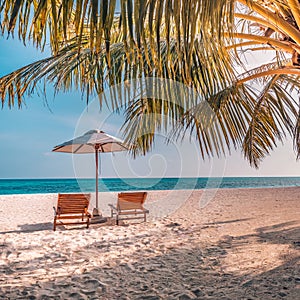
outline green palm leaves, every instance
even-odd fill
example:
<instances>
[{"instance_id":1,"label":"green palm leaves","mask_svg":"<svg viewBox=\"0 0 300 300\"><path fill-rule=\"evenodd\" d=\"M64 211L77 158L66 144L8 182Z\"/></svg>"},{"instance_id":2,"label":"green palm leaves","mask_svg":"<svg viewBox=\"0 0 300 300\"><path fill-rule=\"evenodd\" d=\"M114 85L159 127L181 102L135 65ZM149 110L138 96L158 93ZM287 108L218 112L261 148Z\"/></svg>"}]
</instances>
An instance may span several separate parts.
<instances>
[{"instance_id":1,"label":"green palm leaves","mask_svg":"<svg viewBox=\"0 0 300 300\"><path fill-rule=\"evenodd\" d=\"M21 0L17 1L2 1L0 8L2 33L18 33L19 38L25 42L30 39L42 50L49 41L53 56L24 67L0 79L0 94L3 106L6 101L12 107L16 100L20 106L27 93L32 93L42 81L53 83L56 90L78 88L86 95L88 101L91 94L99 94L108 86L135 81L129 89L135 90L136 82L143 81L136 92L127 98L117 88L108 102L100 95L100 106L105 103L113 109L125 109L123 132L126 140L137 145L135 153L144 153L152 147L156 130L163 130L168 133L168 138L179 138L186 134L197 136L202 156L222 155L232 148L242 148L245 156L253 166L257 167L260 161L288 134L294 137L296 151L300 154L299 129L299 104L292 96L299 88L298 82L300 59L299 3L294 0L277 1L249 0L230 1L226 0L119 0L100 1L94 0L46 0L40 1ZM268 61L255 69L247 68L243 63L243 53L268 50L276 60ZM163 93L149 93L149 85L145 88L148 77L163 81ZM183 91L174 87L174 81L184 85ZM192 93L194 97L186 96L185 89ZM158 88L152 82L150 86Z\"/></svg>"}]
</instances>

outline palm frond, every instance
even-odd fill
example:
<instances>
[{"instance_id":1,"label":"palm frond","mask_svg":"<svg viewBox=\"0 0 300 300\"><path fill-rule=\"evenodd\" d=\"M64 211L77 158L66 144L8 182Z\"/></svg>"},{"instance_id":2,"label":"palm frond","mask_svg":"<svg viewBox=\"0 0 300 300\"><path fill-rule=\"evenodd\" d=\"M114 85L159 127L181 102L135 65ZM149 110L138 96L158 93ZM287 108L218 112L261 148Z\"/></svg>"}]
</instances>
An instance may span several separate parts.
<instances>
[{"instance_id":1,"label":"palm frond","mask_svg":"<svg viewBox=\"0 0 300 300\"><path fill-rule=\"evenodd\" d=\"M161 51L161 43L165 42L169 52L171 39L176 41L177 52L183 64L185 82L190 83L190 66L194 50L195 40L201 40L202 46L211 57L215 52L230 69L230 57L226 51L220 51L225 42L223 33L233 31L233 23L234 1L222 0L215 1L205 0L200 1L194 0L176 1L164 0L158 1L154 0L148 1L121 1L120 13L115 12L117 8L116 0L105 1L95 0L78 1L52 0L44 0L36 3L31 0L5 1L0 8L2 33L13 33L18 30L19 36L25 43L27 39L32 39L36 46L43 49L49 32L50 43L53 54L57 54L60 50L68 45L72 39L76 39L78 52L80 52L87 35L89 42L90 51L102 52L104 44L109 67L110 65L110 47L113 42L112 34L121 36L124 45L128 61L138 62L142 49L146 49L150 46L152 61L158 76L162 73L161 66L163 60L169 62L172 58ZM118 21L119 27L117 31L115 25Z\"/></svg>"},{"instance_id":2,"label":"palm frond","mask_svg":"<svg viewBox=\"0 0 300 300\"><path fill-rule=\"evenodd\" d=\"M264 1L242 0L237 1L244 5L248 8L252 10L259 15L264 18L275 27L280 29L280 31L285 33L285 35L291 37L299 46L300 42L300 33L298 29L293 26L289 20L288 15L292 16L291 10L286 8L289 8L284 1L274 1L271 5L269 1L267 6Z\"/></svg>"},{"instance_id":3,"label":"palm frond","mask_svg":"<svg viewBox=\"0 0 300 300\"><path fill-rule=\"evenodd\" d=\"M255 100L255 105L252 111L248 129L243 144L243 150L245 158L250 162L250 164L257 168L261 160L267 155L276 147L278 141L282 142L287 133L292 135L294 129L297 112L297 105L291 96L282 86L284 79L279 77L281 75L275 75L269 80Z\"/></svg>"},{"instance_id":4,"label":"palm frond","mask_svg":"<svg viewBox=\"0 0 300 300\"><path fill-rule=\"evenodd\" d=\"M93 94L99 94L100 105L106 104L114 109L125 109L126 120L123 129L125 139L137 145L133 153L144 153L152 147L156 131L163 130L171 138L178 138L187 134L196 136L202 156L222 155L233 148L241 147L245 156L253 166L257 167L262 159L288 134L294 136L294 146L300 158L300 121L299 104L292 99L293 93L300 90L300 53L299 6L297 1L231 0L180 0L176 1L166 0L111 0L107 1L95 0L45 0L39 1L25 0L9 1L0 3L0 23L2 34L17 34L22 41L32 40L36 46L43 49L48 39L53 56L31 64L0 78L0 95L3 106L7 102L11 108L16 101L20 107L25 95L35 92L39 84L45 82L53 84L55 91L79 88L88 99ZM240 55L249 45L255 50L266 48L275 50L276 62L262 65L239 75L235 66L243 66ZM192 90L193 97L179 89L172 89L172 79ZM111 90L111 100L100 95L106 86L117 86ZM160 86L147 81L148 76L168 81ZM131 81L131 85L122 90L117 88L118 84ZM292 56L292 64L283 59L285 54ZM255 29L261 26L260 33ZM235 16L241 21L235 22ZM256 90L254 83L259 85Z\"/></svg>"},{"instance_id":5,"label":"palm frond","mask_svg":"<svg viewBox=\"0 0 300 300\"><path fill-rule=\"evenodd\" d=\"M293 137L298 116L298 109L299 105L292 96L293 89L300 90L300 85L295 76L289 75L276 75L271 77L267 82L265 78L260 89L256 89L250 84L241 83L233 85L207 98L207 102L201 101L185 113L182 121L175 132L175 136L178 137L182 134L195 135L198 140L200 150L203 157L208 156L225 154L233 148L237 148L242 147L245 157L253 167L258 167L261 160L276 146L278 141L282 142L287 133Z\"/></svg>"},{"instance_id":6,"label":"palm frond","mask_svg":"<svg viewBox=\"0 0 300 300\"><path fill-rule=\"evenodd\" d=\"M177 139L181 136L190 135L195 135L198 141L199 147L203 158L216 155L219 156L226 153L232 147L237 148L242 142L246 131L249 118L250 105L248 101L249 97L249 91L242 85L231 85L213 95L209 95L204 99L198 96L198 103L185 112L182 122L177 127L173 134Z\"/></svg>"},{"instance_id":7,"label":"palm frond","mask_svg":"<svg viewBox=\"0 0 300 300\"><path fill-rule=\"evenodd\" d=\"M176 126L178 122L181 122L182 117L187 110L195 105L197 101L197 95L195 91L178 82L171 80L152 78L147 78L139 80L138 84L133 83L132 94L128 102L125 106L125 121L122 128L123 136L126 142L137 146L133 148L133 155L144 154L152 148L155 136L158 131L167 138L169 131Z\"/></svg>"},{"instance_id":8,"label":"palm frond","mask_svg":"<svg viewBox=\"0 0 300 300\"><path fill-rule=\"evenodd\" d=\"M195 40L192 55L192 62L188 68L182 68L185 62L179 59L182 57L177 55L178 46L176 40L170 39L169 44L169 50L167 41L161 41L160 48L161 54L162 66L159 71L155 66L151 51L151 46L133 54L136 56L140 55L140 59L138 62L127 57L126 46L122 43L113 43L110 47L110 60L108 64L106 49L104 45L100 50L93 51L88 47L89 43L89 39L87 38L81 41L82 49L78 54L77 47L77 40L75 39L67 46L61 49L56 55L31 64L1 78L0 79L0 94L3 106L6 100L11 107L16 98L21 105L22 97L27 93L33 93L39 82L45 80L54 85L56 91L63 90L68 90L72 88L80 89L83 94L87 94L87 100L91 95L101 93L106 86L112 86L130 80L136 80L137 78L156 77L160 73L161 78L170 79L183 83L189 78L189 86L191 86L201 93L208 93L213 94L218 90L224 88L232 75L225 62L219 60L217 54L209 57L210 53L205 52L203 48L201 40Z\"/></svg>"},{"instance_id":9,"label":"palm frond","mask_svg":"<svg viewBox=\"0 0 300 300\"><path fill-rule=\"evenodd\" d=\"M291 65L291 59L286 59L282 60L278 60L275 62L260 65L259 67L254 68L250 69L243 73L240 73L237 77L238 82L245 81L249 81L251 77L252 78L258 77L257 78L259 81L263 80L267 78L268 80L268 76L261 76L262 73L265 73L284 68ZM286 69L287 73L289 73L288 69L287 71Z\"/></svg>"}]
</instances>

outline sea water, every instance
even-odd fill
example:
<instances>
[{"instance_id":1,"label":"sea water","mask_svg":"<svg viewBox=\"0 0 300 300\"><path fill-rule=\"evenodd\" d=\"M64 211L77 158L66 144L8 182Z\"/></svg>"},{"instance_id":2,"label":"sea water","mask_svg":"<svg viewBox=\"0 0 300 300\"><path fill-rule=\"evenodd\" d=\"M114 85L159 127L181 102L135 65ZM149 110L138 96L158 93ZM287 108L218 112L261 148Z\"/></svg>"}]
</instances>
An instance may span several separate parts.
<instances>
[{"instance_id":1,"label":"sea water","mask_svg":"<svg viewBox=\"0 0 300 300\"><path fill-rule=\"evenodd\" d=\"M116 191L156 190L189 189L229 188L259 188L282 187L291 187L300 186L300 177L225 177L223 178L105 178L99 180L99 192ZM13 194L25 194L52 193L95 192L95 179L0 179L0 195Z\"/></svg>"}]
</instances>

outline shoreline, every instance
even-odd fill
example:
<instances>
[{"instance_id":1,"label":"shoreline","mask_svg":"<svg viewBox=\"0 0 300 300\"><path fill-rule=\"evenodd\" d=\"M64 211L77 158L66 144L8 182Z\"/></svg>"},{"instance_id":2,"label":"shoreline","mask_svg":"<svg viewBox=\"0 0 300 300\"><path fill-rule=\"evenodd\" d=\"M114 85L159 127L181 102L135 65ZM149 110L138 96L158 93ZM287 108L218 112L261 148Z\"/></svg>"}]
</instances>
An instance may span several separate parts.
<instances>
[{"instance_id":1,"label":"shoreline","mask_svg":"<svg viewBox=\"0 0 300 300\"><path fill-rule=\"evenodd\" d=\"M146 203L150 214L147 222L125 226L94 224L88 229L75 227L59 228L53 233L53 212L52 205L56 206L57 194L13 195L0 195L0 222L0 270L3 275L0 279L0 299L26 299L31 297L37 299L144 299L213 299L298 299L300 291L300 186L287 188L220 189L216 191L206 190L186 190L150 191ZM115 203L117 191L100 194L99 203L104 209L108 203Z\"/></svg>"},{"instance_id":2,"label":"shoreline","mask_svg":"<svg viewBox=\"0 0 300 300\"><path fill-rule=\"evenodd\" d=\"M185 192L198 191L200 192L212 190L223 190L228 191L233 190L237 190L262 189L260 190L269 189L280 189L299 188L300 190L300 186L264 186L260 187L218 187L206 188L208 187L196 189L198 188L188 189L161 189L153 190L155 189L149 190L145 189L135 190L131 190L109 191L99 191L99 194L115 193L126 192L136 192L143 191L151 193L152 192L168 192L172 191ZM30 193L8 194L1 194L0 192L0 197L13 196L28 196L33 195L31 196L44 195L56 195L59 193L57 192L51 192L47 193ZM58 192L61 193L71 194L74 193L80 193L95 194L95 190L94 192L83 192L80 191L76 192Z\"/></svg>"},{"instance_id":3,"label":"shoreline","mask_svg":"<svg viewBox=\"0 0 300 300\"><path fill-rule=\"evenodd\" d=\"M198 178L202 179L207 178L300 178L300 176L290 176L286 175L286 176L277 175L271 176L266 176L258 175L256 176L227 176L219 177L221 176L211 177L206 177L202 176L196 177L187 176L181 177L177 177L173 176L165 177L163 177L167 179L171 179L184 178L182 179ZM82 180L89 179L93 180L96 178L92 177L81 178L69 177L48 177L43 178L39 177L26 178L22 177L24 178L0 178L0 182L2 180ZM117 177L102 177L98 179L113 179L111 180L118 179L138 179L135 177L121 177L123 178ZM140 179L159 179L162 177L140 177Z\"/></svg>"}]
</instances>

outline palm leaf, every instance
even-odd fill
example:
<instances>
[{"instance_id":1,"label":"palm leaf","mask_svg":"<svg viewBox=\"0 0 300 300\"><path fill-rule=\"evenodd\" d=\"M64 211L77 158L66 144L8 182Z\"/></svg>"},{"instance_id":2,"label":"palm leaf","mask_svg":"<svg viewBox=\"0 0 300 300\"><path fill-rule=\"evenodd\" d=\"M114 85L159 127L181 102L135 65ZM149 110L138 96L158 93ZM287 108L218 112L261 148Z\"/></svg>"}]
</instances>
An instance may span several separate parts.
<instances>
[{"instance_id":1,"label":"palm leaf","mask_svg":"<svg viewBox=\"0 0 300 300\"><path fill-rule=\"evenodd\" d=\"M40 84L49 82L54 85L56 91L77 88L89 99L91 95L101 93L107 85L114 86L129 80L133 81L129 88L124 89L112 88L110 101L100 94L100 105L106 104L113 109L125 109L126 120L123 127L124 138L138 145L134 153L143 153L152 147L156 131L163 130L171 138L196 134L202 156L220 155L233 148L242 147L245 156L255 167L288 134L293 135L295 148L300 157L299 104L292 99L292 93L299 90L299 66L300 40L299 21L297 1L231 0L186 0L182 1L160 0L120 0L121 13L116 13L116 1L82 0L44 0L37 2L29 0L14 1L4 1L0 7L2 34L18 32L19 37L24 43L30 38L38 48L44 49L48 33L53 56L26 66L0 79L0 94L3 106L6 102L11 108L16 101L20 107L25 95L35 92ZM240 55L246 46L256 50L263 48L276 49L276 63L263 65L239 75L234 66L243 66ZM142 80L150 76L177 81L196 91L197 96L190 97L176 90L176 97L169 84L159 85L148 84L146 88ZM271 37L264 32L259 33L252 29L253 21L276 32ZM292 54L294 59L291 67L283 58L285 53ZM234 22L234 16L243 18L243 22ZM254 88L253 83L260 84L259 90ZM142 90L153 92L149 95Z\"/></svg>"},{"instance_id":2,"label":"palm leaf","mask_svg":"<svg viewBox=\"0 0 300 300\"><path fill-rule=\"evenodd\" d=\"M243 149L245 157L248 159L251 165L258 167L260 161L277 145L277 141L282 141L286 133L292 134L295 122L295 118L297 114L296 106L297 106L293 99L281 86L280 80L280 75L274 75L264 87L256 101L255 106L251 115L251 119L249 125L243 144Z\"/></svg>"},{"instance_id":3,"label":"palm leaf","mask_svg":"<svg viewBox=\"0 0 300 300\"><path fill-rule=\"evenodd\" d=\"M87 93L87 97L94 93L101 93L106 84L112 86L122 82L143 77L151 77L156 76L158 72L155 67L155 58L152 57L151 46L149 45L147 49L134 53L135 56L140 55L140 59L138 63L127 56L126 51L126 46L121 42L113 43L110 47L110 64L107 60L107 53L104 46L99 50L95 51L91 51L89 47L89 40L87 36L81 43L82 50L78 53L77 42L76 38L69 41L69 45L61 49L56 55L26 66L12 73L0 78L1 95L2 105L7 100L11 107L15 96L20 100L26 91L31 93L40 81L45 80L53 84L58 92L59 89L66 90L73 88L79 88L83 93ZM217 55L210 56L203 50L201 41L195 39L194 51L192 54L192 63L190 68L186 69L180 68L184 64L177 55L178 46L175 40L170 39L169 45L169 49L166 41L161 41L160 47L162 63L161 74L162 78L171 79L175 79L179 82L185 83L188 77L194 88L200 92L207 92L214 93L215 89L226 86L224 82L225 78L230 78L231 75L224 62L218 60ZM216 70L223 70L223 73Z\"/></svg>"}]
</instances>

